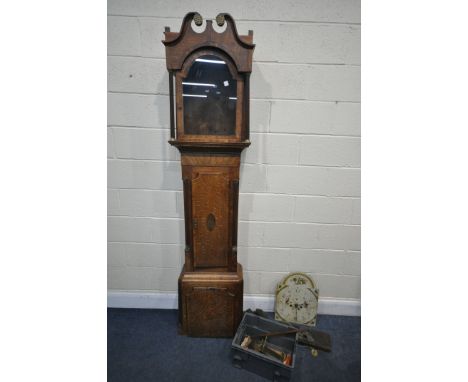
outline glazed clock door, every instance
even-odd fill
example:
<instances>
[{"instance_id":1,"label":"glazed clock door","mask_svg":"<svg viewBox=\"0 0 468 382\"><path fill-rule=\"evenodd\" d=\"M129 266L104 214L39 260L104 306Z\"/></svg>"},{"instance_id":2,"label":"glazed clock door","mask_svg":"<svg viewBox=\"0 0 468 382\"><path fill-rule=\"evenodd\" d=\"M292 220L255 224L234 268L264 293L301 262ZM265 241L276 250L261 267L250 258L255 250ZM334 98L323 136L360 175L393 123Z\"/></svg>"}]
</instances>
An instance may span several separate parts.
<instances>
[{"instance_id":1,"label":"glazed clock door","mask_svg":"<svg viewBox=\"0 0 468 382\"><path fill-rule=\"evenodd\" d=\"M213 267L225 267L228 265L229 223L229 174L226 168L208 167L195 171L195 176L192 182L192 219L194 258L194 268Z\"/></svg>"},{"instance_id":2,"label":"glazed clock door","mask_svg":"<svg viewBox=\"0 0 468 382\"><path fill-rule=\"evenodd\" d=\"M182 70L176 74L177 110L177 131L178 139L182 141L199 142L238 142L241 138L241 129L243 121L243 102L244 78L236 71L235 66L228 57L220 53L215 53L208 50L202 50L191 55L186 61Z\"/></svg>"},{"instance_id":3,"label":"glazed clock door","mask_svg":"<svg viewBox=\"0 0 468 382\"><path fill-rule=\"evenodd\" d=\"M192 64L187 77L183 79L183 99L184 117L183 121L184 125L184 134L189 135L200 135L231 136L235 135L237 95L237 82L232 76L225 61L214 55L204 55L194 60Z\"/></svg>"}]
</instances>

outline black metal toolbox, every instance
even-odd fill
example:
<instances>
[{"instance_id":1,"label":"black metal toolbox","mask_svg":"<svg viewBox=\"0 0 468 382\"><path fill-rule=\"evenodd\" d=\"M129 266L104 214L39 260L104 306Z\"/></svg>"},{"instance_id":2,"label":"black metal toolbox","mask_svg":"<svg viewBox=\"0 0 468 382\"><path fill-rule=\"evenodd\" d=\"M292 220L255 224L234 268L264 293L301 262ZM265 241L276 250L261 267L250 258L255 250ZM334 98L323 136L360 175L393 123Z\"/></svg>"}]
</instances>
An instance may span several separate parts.
<instances>
[{"instance_id":1,"label":"black metal toolbox","mask_svg":"<svg viewBox=\"0 0 468 382\"><path fill-rule=\"evenodd\" d=\"M263 354L252 349L240 346L246 336L253 336L264 333L281 332L295 329L294 327L247 312L244 315L232 342L231 352L232 362L235 367L241 368L252 372L274 381L289 381L295 366L296 358L296 333L291 333L278 336L268 337L268 344L275 348L291 355L292 359L290 365L284 364L279 360L267 354Z\"/></svg>"}]
</instances>

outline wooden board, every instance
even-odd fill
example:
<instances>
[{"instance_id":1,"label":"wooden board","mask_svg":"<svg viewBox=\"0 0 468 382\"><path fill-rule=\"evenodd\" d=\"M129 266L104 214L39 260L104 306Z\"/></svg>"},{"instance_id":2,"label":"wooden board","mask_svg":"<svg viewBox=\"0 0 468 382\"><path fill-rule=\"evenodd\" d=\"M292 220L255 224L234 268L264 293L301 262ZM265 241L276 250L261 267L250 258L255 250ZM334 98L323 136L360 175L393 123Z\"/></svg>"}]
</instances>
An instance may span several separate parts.
<instances>
[{"instance_id":1,"label":"wooden board","mask_svg":"<svg viewBox=\"0 0 468 382\"><path fill-rule=\"evenodd\" d=\"M179 312L180 330L182 334L198 337L232 337L236 330L242 317L243 305L243 288L242 267L238 263L237 272L182 272L179 279L179 298L180 308Z\"/></svg>"},{"instance_id":2,"label":"wooden board","mask_svg":"<svg viewBox=\"0 0 468 382\"><path fill-rule=\"evenodd\" d=\"M192 225L194 241L193 245L194 253L194 267L228 267L229 236L228 238L230 224L229 219L229 172L223 168L213 167L197 168L197 173L192 182Z\"/></svg>"}]
</instances>

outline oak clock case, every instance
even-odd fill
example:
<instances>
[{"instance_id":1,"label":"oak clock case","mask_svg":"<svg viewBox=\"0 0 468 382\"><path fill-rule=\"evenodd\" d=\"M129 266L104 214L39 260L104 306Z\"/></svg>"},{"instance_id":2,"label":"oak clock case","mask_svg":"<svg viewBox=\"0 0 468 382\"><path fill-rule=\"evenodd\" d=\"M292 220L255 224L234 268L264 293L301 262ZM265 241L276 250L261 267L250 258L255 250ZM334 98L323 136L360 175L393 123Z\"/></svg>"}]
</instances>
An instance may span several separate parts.
<instances>
[{"instance_id":1,"label":"oak clock case","mask_svg":"<svg viewBox=\"0 0 468 382\"><path fill-rule=\"evenodd\" d=\"M228 14L220 14L215 18L218 27L214 28L212 20L204 21L199 13L188 13L184 18L180 32L172 32L166 27L164 41L169 81L171 135L169 143L180 150L184 198L185 238L185 262L178 281L179 331L183 334L202 337L233 337L242 317L243 285L242 267L237 261L237 236L240 154L249 144L249 84L254 46L252 30L248 35L238 35L234 19Z\"/></svg>"}]
</instances>

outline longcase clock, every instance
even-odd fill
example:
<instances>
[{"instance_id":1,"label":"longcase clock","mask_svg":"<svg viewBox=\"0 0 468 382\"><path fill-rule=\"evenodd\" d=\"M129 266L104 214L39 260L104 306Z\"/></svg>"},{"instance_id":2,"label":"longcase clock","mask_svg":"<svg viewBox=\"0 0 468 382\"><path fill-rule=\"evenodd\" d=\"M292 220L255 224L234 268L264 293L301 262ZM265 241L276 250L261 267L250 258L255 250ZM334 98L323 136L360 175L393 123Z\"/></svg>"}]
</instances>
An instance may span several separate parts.
<instances>
[{"instance_id":1,"label":"longcase clock","mask_svg":"<svg viewBox=\"0 0 468 382\"><path fill-rule=\"evenodd\" d=\"M237 262L237 239L240 154L249 144L249 77L252 69L253 43L253 32L239 36L233 18L228 14L218 14L215 29L211 20L204 21L199 13L188 13L184 18L180 32L172 32L166 26L164 43L166 52L166 62L169 75L171 145L177 147L181 154L185 223L185 262L178 281L179 303L179 332L192 336L213 337L233 337L242 316L243 288L242 266Z\"/></svg>"}]
</instances>

